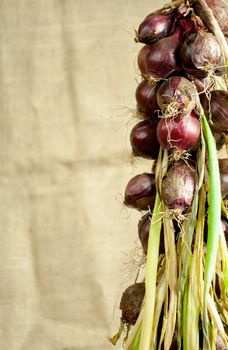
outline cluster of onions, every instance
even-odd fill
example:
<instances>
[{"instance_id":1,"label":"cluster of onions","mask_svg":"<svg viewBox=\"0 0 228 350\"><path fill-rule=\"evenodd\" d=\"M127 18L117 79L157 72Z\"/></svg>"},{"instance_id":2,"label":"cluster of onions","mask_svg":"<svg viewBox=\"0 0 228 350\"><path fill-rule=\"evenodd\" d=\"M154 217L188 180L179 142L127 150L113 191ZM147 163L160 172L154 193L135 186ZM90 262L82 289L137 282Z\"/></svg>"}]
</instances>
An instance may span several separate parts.
<instances>
[{"instance_id":1,"label":"cluster of onions","mask_svg":"<svg viewBox=\"0 0 228 350\"><path fill-rule=\"evenodd\" d=\"M137 87L135 95L137 113L141 118L130 132L130 140L133 156L150 159L153 163L151 172L137 174L126 185L124 196L124 204L139 211L142 215L138 223L138 235L144 258L155 259L147 261L146 281L136 282L125 290L120 303L121 315L121 330L127 325L127 338L129 327L135 325L134 339L126 343L125 350L140 349L149 349L147 345L153 343L153 348L176 349L216 348L221 350L228 339L222 331L228 327L227 310L220 317L222 298L217 304L220 311L216 315L219 325L214 323L215 315L210 315L210 325L215 335L209 339L207 314L208 303L204 302L204 312L198 312L193 331L188 322L189 305L185 300L191 300L191 291L187 289L194 279L193 260L188 257L198 255L201 249L201 261L205 276L205 289L220 278L220 273L214 272L216 278L209 283L207 279L212 270L213 261L216 261L216 251L210 252L211 242L218 243L218 233L216 238L209 236L217 227L211 228L216 209L211 209L214 198L223 198L223 213L219 217L219 224L226 241L228 232L228 214L225 207L228 200L228 158L218 160L215 144L219 150L227 141L228 125L228 94L226 82L227 71L224 62L224 52L219 36L211 22L211 13L208 9L212 9L217 22L224 34L228 36L228 5L222 0L207 0L203 2L195 0L188 2L176 1L170 6L148 15L140 25L136 33L135 42L144 44L138 55L138 65L142 79ZM162 296L158 293L167 293L160 307L159 319L147 315L152 304L148 300L148 285L152 286L152 263L157 273L154 278L154 299ZM172 315L165 314L166 303L173 302L172 289L174 285L178 285L178 298L175 290L176 305L171 307ZM227 294L222 289L228 281L224 278L214 288L218 300ZM171 283L172 277L167 274L172 270L171 259L177 265L175 282ZM222 240L220 246L222 257L217 257L217 264L219 259L228 258L226 247L221 248ZM144 309L146 321L142 323L136 321ZM218 179L212 174L213 162L220 175ZM215 79L221 79L223 83L218 86ZM204 296L201 295L199 303L207 296L206 291ZM120 332L111 340L114 344ZM167 325L163 319L167 318L171 325ZM201 234L202 239L201 246L198 241ZM159 291L167 283L166 290ZM148 320L155 322L152 327ZM207 219L204 225L204 215Z\"/></svg>"}]
</instances>

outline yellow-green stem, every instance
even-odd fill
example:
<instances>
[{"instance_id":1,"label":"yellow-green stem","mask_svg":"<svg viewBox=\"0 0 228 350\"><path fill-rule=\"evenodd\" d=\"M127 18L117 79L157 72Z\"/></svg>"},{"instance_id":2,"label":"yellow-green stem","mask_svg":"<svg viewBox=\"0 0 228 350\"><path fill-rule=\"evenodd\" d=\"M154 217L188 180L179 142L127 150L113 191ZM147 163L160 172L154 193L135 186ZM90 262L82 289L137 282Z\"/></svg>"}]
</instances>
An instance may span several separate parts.
<instances>
[{"instance_id":1,"label":"yellow-green stem","mask_svg":"<svg viewBox=\"0 0 228 350\"><path fill-rule=\"evenodd\" d=\"M221 216L221 194L220 177L218 159L217 155L217 151L215 141L207 121L206 117L203 115L202 117L204 134L207 146L209 165L209 195L208 202L209 206L208 213L208 231L207 240L206 255L204 275L204 310L203 314L204 322L203 321L205 335L208 334L208 324L207 305L207 301L210 288L211 284L215 271L216 260L217 250L218 252L219 235Z\"/></svg>"},{"instance_id":2,"label":"yellow-green stem","mask_svg":"<svg viewBox=\"0 0 228 350\"><path fill-rule=\"evenodd\" d=\"M156 287L157 268L159 252L160 237L161 225L161 211L160 206L161 202L158 194L157 193L156 197L153 213L151 221L147 254L147 259L146 272L145 285L146 289L145 296L145 304L144 315L142 325L140 345L139 350L150 350L153 323L155 303Z\"/></svg>"}]
</instances>

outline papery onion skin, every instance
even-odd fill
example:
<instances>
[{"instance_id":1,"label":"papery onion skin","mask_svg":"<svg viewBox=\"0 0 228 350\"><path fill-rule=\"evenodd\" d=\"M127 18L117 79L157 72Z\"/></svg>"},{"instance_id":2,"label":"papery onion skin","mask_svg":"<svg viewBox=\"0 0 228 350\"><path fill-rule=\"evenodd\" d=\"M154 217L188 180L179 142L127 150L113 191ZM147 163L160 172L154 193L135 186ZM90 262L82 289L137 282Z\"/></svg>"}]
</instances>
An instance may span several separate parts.
<instances>
[{"instance_id":1,"label":"papery onion skin","mask_svg":"<svg viewBox=\"0 0 228 350\"><path fill-rule=\"evenodd\" d=\"M196 105L196 89L193 83L187 79L183 77L179 76L173 76L164 81L158 89L157 94L157 102L163 113L169 113L170 110L175 110L175 115L178 112L187 113L192 111Z\"/></svg>"},{"instance_id":2,"label":"papery onion skin","mask_svg":"<svg viewBox=\"0 0 228 350\"><path fill-rule=\"evenodd\" d=\"M151 221L151 215L152 214L148 213L141 218L138 224L138 233L139 239L142 245L143 249L146 255L147 252L149 236ZM164 234L163 229L162 227L160 238L159 252L160 254L164 254L165 253L164 238Z\"/></svg>"},{"instance_id":3,"label":"papery onion skin","mask_svg":"<svg viewBox=\"0 0 228 350\"><path fill-rule=\"evenodd\" d=\"M156 121L152 122L147 120L145 120L136 124L132 130L130 136L130 140L132 148L133 153L135 156L139 156L147 158L156 159L157 159L159 151L160 146L158 140L157 141L156 131L158 122Z\"/></svg>"},{"instance_id":4,"label":"papery onion skin","mask_svg":"<svg viewBox=\"0 0 228 350\"><path fill-rule=\"evenodd\" d=\"M185 212L192 204L197 181L197 175L195 170L188 164L184 161L180 160L173 165L168 171L162 182L162 188L161 195L164 202L170 210L176 210L181 213Z\"/></svg>"},{"instance_id":5,"label":"papery onion skin","mask_svg":"<svg viewBox=\"0 0 228 350\"><path fill-rule=\"evenodd\" d=\"M201 32L191 34L187 37L182 46L180 54L183 66L186 72L196 77L206 77L209 72L215 72L219 66L222 66L222 57L220 45L213 34L201 31Z\"/></svg>"},{"instance_id":6,"label":"papery onion skin","mask_svg":"<svg viewBox=\"0 0 228 350\"><path fill-rule=\"evenodd\" d=\"M228 35L228 20L227 22L228 16L228 4L223 0L205 0L207 4L211 9L213 13L213 14L217 20L220 27L224 35ZM196 14L203 20L206 27L212 31L213 31L213 29L210 24L210 21L208 21L207 16L204 10L198 1L194 1L194 9Z\"/></svg>"},{"instance_id":7,"label":"papery onion skin","mask_svg":"<svg viewBox=\"0 0 228 350\"><path fill-rule=\"evenodd\" d=\"M188 114L180 114L176 117L172 118L162 118L159 122L157 128L157 138L159 142L163 149L171 150L179 152L186 151L190 150L198 144L200 137L201 129L199 120L197 115L193 112Z\"/></svg>"},{"instance_id":8,"label":"papery onion skin","mask_svg":"<svg viewBox=\"0 0 228 350\"><path fill-rule=\"evenodd\" d=\"M210 96L210 101L206 95L201 95L201 102L204 109L205 114L208 120L212 122L210 124L212 130L218 133L227 132L228 128L228 91L218 90L212 90Z\"/></svg>"},{"instance_id":9,"label":"papery onion skin","mask_svg":"<svg viewBox=\"0 0 228 350\"><path fill-rule=\"evenodd\" d=\"M147 80L143 79L141 82L138 86L136 90L135 96L137 104L137 109L139 113L146 117L153 118L157 119L160 109L157 102L157 85L150 85Z\"/></svg>"},{"instance_id":10,"label":"papery onion skin","mask_svg":"<svg viewBox=\"0 0 228 350\"><path fill-rule=\"evenodd\" d=\"M172 12L173 13L163 14L152 14L148 15L140 25L136 36L136 41L142 42L143 43L150 44L162 38L167 36L172 26L174 13Z\"/></svg>"},{"instance_id":11,"label":"papery onion skin","mask_svg":"<svg viewBox=\"0 0 228 350\"><path fill-rule=\"evenodd\" d=\"M205 92L206 91L211 91L213 88L213 80L209 77L201 78L197 78L193 76L189 75L188 74L189 79L194 82L195 85L198 92L201 93Z\"/></svg>"},{"instance_id":12,"label":"papery onion skin","mask_svg":"<svg viewBox=\"0 0 228 350\"><path fill-rule=\"evenodd\" d=\"M155 179L155 175L153 174L148 173L144 173L135 176L129 181L126 187L125 191L124 200L124 204L127 206L135 208L139 210L148 210L149 208L153 208L155 199L156 192Z\"/></svg>"},{"instance_id":13,"label":"papery onion skin","mask_svg":"<svg viewBox=\"0 0 228 350\"><path fill-rule=\"evenodd\" d=\"M130 286L126 289L122 295L120 303L120 309L122 312L122 321L123 321L133 326L136 322L140 312L145 293L145 284L146 283L142 282L140 283L136 283Z\"/></svg>"}]
</instances>

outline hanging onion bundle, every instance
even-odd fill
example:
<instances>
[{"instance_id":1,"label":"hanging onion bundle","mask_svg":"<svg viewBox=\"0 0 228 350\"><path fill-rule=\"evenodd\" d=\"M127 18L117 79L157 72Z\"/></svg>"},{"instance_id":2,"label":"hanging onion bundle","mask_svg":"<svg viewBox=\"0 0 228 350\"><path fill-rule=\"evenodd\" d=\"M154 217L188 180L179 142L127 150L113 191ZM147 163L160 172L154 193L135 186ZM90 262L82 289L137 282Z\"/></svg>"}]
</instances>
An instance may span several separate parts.
<instances>
[{"instance_id":1,"label":"hanging onion bundle","mask_svg":"<svg viewBox=\"0 0 228 350\"><path fill-rule=\"evenodd\" d=\"M133 155L153 160L151 171L134 176L127 184L124 196L124 204L128 207L137 209L145 212L138 223L138 237L141 249L142 263L137 270L134 283L124 291L120 302L121 318L120 332L111 339L114 344L124 330L124 350L198 350L221 350L228 349L228 258L227 243L228 221L228 156L227 152L228 116L228 47L227 43L228 29L228 4L223 0L174 0L163 8L147 16L138 27L135 41L144 44L138 55L138 64L142 79L136 90L136 110L142 120L133 127L130 136L131 147ZM222 149L223 155L222 160L217 149Z\"/></svg>"}]
</instances>

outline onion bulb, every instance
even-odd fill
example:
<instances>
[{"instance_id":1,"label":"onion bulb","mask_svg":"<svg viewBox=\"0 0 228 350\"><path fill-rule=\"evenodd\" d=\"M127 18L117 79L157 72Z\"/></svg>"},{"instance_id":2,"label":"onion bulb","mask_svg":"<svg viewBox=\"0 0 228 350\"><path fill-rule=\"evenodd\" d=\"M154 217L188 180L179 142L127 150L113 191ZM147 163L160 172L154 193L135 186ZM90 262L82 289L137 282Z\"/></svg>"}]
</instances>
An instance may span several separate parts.
<instances>
[{"instance_id":1,"label":"onion bulb","mask_svg":"<svg viewBox=\"0 0 228 350\"><path fill-rule=\"evenodd\" d=\"M147 117L153 118L154 116L157 120L158 112L160 109L157 102L157 89L156 85L152 85L147 82L148 81L144 79L137 87L135 95L137 103L137 109L139 113Z\"/></svg>"},{"instance_id":2,"label":"onion bulb","mask_svg":"<svg viewBox=\"0 0 228 350\"><path fill-rule=\"evenodd\" d=\"M181 34L178 28L171 36L161 39L150 45L150 49L148 53L144 56L145 58L145 65L140 69L142 73L149 77L156 78L166 78L171 74L180 70L181 64L180 66L179 58L180 40ZM144 71L143 73L142 68Z\"/></svg>"},{"instance_id":3,"label":"onion bulb","mask_svg":"<svg viewBox=\"0 0 228 350\"><path fill-rule=\"evenodd\" d=\"M167 36L172 26L174 13L170 12L171 13L163 14L152 14L148 15L140 25L138 29L138 31L136 35L136 41L138 41L143 43L150 44L162 38Z\"/></svg>"},{"instance_id":4,"label":"onion bulb","mask_svg":"<svg viewBox=\"0 0 228 350\"><path fill-rule=\"evenodd\" d=\"M160 108L162 112L166 114L175 115L179 112L183 113L187 113L192 111L196 105L196 95L197 93L194 84L187 79L183 77L179 76L173 76L164 81L159 88L157 92L157 101Z\"/></svg>"},{"instance_id":5,"label":"onion bulb","mask_svg":"<svg viewBox=\"0 0 228 350\"><path fill-rule=\"evenodd\" d=\"M220 27L224 35L228 35L228 20L227 22L228 16L228 5L226 1L224 0L205 0L207 4L210 8L212 10L213 14L217 20ZM213 31L213 29L210 24L210 21L207 20L207 16L204 10L198 1L194 1L194 9L196 14L203 20L206 27L211 31Z\"/></svg>"},{"instance_id":6,"label":"onion bulb","mask_svg":"<svg viewBox=\"0 0 228 350\"><path fill-rule=\"evenodd\" d=\"M130 140L132 148L133 154L136 156L140 156L148 158L157 159L159 151L160 146L156 135L157 123L159 122L155 121L154 122L146 120L145 120L136 124L134 128L132 130L130 136Z\"/></svg>"},{"instance_id":7,"label":"onion bulb","mask_svg":"<svg viewBox=\"0 0 228 350\"><path fill-rule=\"evenodd\" d=\"M201 32L195 33L187 37L182 46L181 51L181 58L183 66L186 72L196 77L204 77L208 75L208 73L214 73L222 64L222 58L221 49L219 44L215 37L212 33L205 32Z\"/></svg>"},{"instance_id":8,"label":"onion bulb","mask_svg":"<svg viewBox=\"0 0 228 350\"><path fill-rule=\"evenodd\" d=\"M161 194L164 202L168 208L176 211L182 213L192 205L197 179L196 171L189 164L182 160L179 161L174 163L174 164L168 171L162 182L162 189Z\"/></svg>"},{"instance_id":9,"label":"onion bulb","mask_svg":"<svg viewBox=\"0 0 228 350\"><path fill-rule=\"evenodd\" d=\"M162 118L159 122L157 128L157 137L159 142L163 149L171 150L177 152L181 152L190 150L196 146L200 138L200 130L201 132L200 123L197 115L194 111L187 114L180 114L173 118Z\"/></svg>"},{"instance_id":10,"label":"onion bulb","mask_svg":"<svg viewBox=\"0 0 228 350\"><path fill-rule=\"evenodd\" d=\"M135 208L141 210L148 210L149 208L153 208L155 199L156 191L155 180L155 176L154 174L146 173L142 173L144 174L137 175L132 178L128 183L125 190L124 200L124 204L127 206Z\"/></svg>"},{"instance_id":11,"label":"onion bulb","mask_svg":"<svg viewBox=\"0 0 228 350\"><path fill-rule=\"evenodd\" d=\"M122 295L120 303L120 309L122 312L122 320L127 323L131 325L134 325L137 320L138 317L141 309L145 293L145 284L146 283L142 282L140 283L136 283L130 286L126 289Z\"/></svg>"},{"instance_id":12,"label":"onion bulb","mask_svg":"<svg viewBox=\"0 0 228 350\"><path fill-rule=\"evenodd\" d=\"M228 91L220 90L213 90L212 92L211 90L210 98L207 97L209 96L203 95L201 97L201 102L208 120L211 122L211 126L212 130L218 133L226 132L228 129Z\"/></svg>"}]
</instances>

